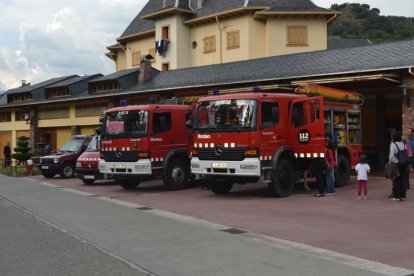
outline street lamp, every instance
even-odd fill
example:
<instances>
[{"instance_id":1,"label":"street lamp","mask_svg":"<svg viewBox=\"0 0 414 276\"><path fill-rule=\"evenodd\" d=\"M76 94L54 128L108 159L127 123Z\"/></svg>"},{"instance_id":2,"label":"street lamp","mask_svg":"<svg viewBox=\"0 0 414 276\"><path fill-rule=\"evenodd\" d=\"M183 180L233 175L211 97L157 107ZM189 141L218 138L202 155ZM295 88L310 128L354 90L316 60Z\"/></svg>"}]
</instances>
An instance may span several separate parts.
<instances>
[{"instance_id":1,"label":"street lamp","mask_svg":"<svg viewBox=\"0 0 414 276\"><path fill-rule=\"evenodd\" d=\"M26 124L31 124L31 120L30 115L29 113L24 113L24 118L26 122Z\"/></svg>"}]
</instances>

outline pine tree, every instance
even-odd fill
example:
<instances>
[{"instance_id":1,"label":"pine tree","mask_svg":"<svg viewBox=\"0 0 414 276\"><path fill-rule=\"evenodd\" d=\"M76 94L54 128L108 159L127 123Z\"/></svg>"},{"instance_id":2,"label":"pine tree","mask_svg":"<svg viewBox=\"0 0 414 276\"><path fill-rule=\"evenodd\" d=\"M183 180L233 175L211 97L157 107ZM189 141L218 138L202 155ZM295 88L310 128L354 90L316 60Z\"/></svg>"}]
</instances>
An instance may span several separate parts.
<instances>
[{"instance_id":1,"label":"pine tree","mask_svg":"<svg viewBox=\"0 0 414 276\"><path fill-rule=\"evenodd\" d=\"M30 153L31 149L29 146L30 138L23 136L19 137L18 138L17 143L17 147L14 148L15 153L11 155L13 156L11 157L21 162L24 162L31 158L32 154Z\"/></svg>"}]
</instances>

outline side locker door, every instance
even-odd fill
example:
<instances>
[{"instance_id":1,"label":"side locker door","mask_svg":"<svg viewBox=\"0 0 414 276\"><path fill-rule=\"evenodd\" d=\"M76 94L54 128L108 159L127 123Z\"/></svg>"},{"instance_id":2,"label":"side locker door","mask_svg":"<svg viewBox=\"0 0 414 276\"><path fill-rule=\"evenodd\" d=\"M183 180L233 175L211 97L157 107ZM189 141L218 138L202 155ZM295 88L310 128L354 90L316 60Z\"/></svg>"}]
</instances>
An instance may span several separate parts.
<instances>
[{"instance_id":1,"label":"side locker door","mask_svg":"<svg viewBox=\"0 0 414 276\"><path fill-rule=\"evenodd\" d=\"M150 150L151 150L150 158L154 165L154 167L162 167L163 162L166 155L170 150L173 145L171 145L171 140L173 139L172 122L172 116L171 112L152 112L152 134L150 139L151 146Z\"/></svg>"},{"instance_id":2,"label":"side locker door","mask_svg":"<svg viewBox=\"0 0 414 276\"><path fill-rule=\"evenodd\" d=\"M289 122L290 126L289 135L289 144L298 158L312 158L324 156L325 148L324 118L323 105L323 97L311 97L307 98L294 100L291 103L289 111Z\"/></svg>"}]
</instances>

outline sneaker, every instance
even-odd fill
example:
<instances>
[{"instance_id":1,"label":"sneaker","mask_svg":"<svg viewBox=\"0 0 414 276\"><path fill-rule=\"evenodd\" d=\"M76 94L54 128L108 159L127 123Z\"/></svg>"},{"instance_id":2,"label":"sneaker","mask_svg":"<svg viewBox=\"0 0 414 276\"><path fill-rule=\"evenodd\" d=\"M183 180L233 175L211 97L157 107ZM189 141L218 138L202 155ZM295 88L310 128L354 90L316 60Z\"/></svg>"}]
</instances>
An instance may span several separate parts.
<instances>
[{"instance_id":1,"label":"sneaker","mask_svg":"<svg viewBox=\"0 0 414 276\"><path fill-rule=\"evenodd\" d=\"M311 191L310 186L309 188L308 184L304 184L303 186L306 191Z\"/></svg>"},{"instance_id":2,"label":"sneaker","mask_svg":"<svg viewBox=\"0 0 414 276\"><path fill-rule=\"evenodd\" d=\"M324 195L335 195L337 193L334 192L330 192L332 193L327 193Z\"/></svg>"},{"instance_id":3,"label":"sneaker","mask_svg":"<svg viewBox=\"0 0 414 276\"><path fill-rule=\"evenodd\" d=\"M363 196L365 197L362 199L367 200L367 196Z\"/></svg>"},{"instance_id":4,"label":"sneaker","mask_svg":"<svg viewBox=\"0 0 414 276\"><path fill-rule=\"evenodd\" d=\"M398 198L391 198L392 201L400 201L400 199Z\"/></svg>"},{"instance_id":5,"label":"sneaker","mask_svg":"<svg viewBox=\"0 0 414 276\"><path fill-rule=\"evenodd\" d=\"M357 196L357 200L361 200L361 196Z\"/></svg>"},{"instance_id":6,"label":"sneaker","mask_svg":"<svg viewBox=\"0 0 414 276\"><path fill-rule=\"evenodd\" d=\"M323 197L325 195L323 194L314 194L314 197Z\"/></svg>"}]
</instances>

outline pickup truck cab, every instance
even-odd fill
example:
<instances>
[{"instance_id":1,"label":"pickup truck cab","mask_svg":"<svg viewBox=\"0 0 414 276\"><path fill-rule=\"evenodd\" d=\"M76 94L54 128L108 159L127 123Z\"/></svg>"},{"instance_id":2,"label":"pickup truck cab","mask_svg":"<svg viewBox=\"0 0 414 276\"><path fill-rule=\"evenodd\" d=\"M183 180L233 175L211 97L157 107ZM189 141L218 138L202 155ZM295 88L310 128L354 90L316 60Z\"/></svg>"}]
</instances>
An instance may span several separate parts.
<instances>
[{"instance_id":1,"label":"pickup truck cab","mask_svg":"<svg viewBox=\"0 0 414 276\"><path fill-rule=\"evenodd\" d=\"M61 178L71 178L75 176L75 170L76 162L79 156L85 151L91 140L93 136L85 135L73 135L70 140L67 141L58 152L45 156L41 157L39 161L38 167L44 177L49 178L53 178L56 174L60 174Z\"/></svg>"}]
</instances>

